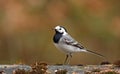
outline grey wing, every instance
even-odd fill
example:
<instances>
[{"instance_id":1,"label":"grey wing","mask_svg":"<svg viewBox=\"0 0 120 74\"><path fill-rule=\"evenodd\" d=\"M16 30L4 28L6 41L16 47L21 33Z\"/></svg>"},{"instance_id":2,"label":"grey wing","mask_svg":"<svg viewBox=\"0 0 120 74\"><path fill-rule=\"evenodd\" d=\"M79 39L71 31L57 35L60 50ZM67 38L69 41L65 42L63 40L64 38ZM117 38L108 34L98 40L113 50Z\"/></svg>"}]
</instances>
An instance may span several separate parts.
<instances>
[{"instance_id":1,"label":"grey wing","mask_svg":"<svg viewBox=\"0 0 120 74\"><path fill-rule=\"evenodd\" d=\"M99 56L105 58L104 56L100 54L90 50L85 49L85 48L74 39L69 35L65 35L63 38L64 43L66 43L66 44L74 46L84 50L91 53Z\"/></svg>"},{"instance_id":2,"label":"grey wing","mask_svg":"<svg viewBox=\"0 0 120 74\"><path fill-rule=\"evenodd\" d=\"M69 45L71 45L77 47L81 49L84 49L84 47L80 44L73 38L69 35L68 34L63 37L65 43Z\"/></svg>"}]
</instances>

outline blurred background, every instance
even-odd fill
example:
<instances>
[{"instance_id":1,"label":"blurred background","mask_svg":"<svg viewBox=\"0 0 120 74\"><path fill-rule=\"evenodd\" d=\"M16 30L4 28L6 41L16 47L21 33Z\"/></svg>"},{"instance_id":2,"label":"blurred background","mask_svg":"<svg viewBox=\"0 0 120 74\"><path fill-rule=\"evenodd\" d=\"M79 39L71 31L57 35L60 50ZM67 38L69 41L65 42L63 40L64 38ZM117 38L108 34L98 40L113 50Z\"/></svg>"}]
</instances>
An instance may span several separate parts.
<instances>
[{"instance_id":1,"label":"blurred background","mask_svg":"<svg viewBox=\"0 0 120 74\"><path fill-rule=\"evenodd\" d=\"M77 40L80 42L87 48L102 54L105 55L108 61L113 62L120 59L120 4L120 0L0 0L0 64L5 64L24 63L29 64L36 61L45 61L49 63L50 64L63 63L63 62L65 58L65 54L56 49L56 48L53 44L52 37L53 39L54 31L51 29L53 28L57 25L61 25L67 28L68 32ZM98 64L103 61L103 59L97 56L91 54L85 53L75 53L71 61L71 64Z\"/></svg>"}]
</instances>

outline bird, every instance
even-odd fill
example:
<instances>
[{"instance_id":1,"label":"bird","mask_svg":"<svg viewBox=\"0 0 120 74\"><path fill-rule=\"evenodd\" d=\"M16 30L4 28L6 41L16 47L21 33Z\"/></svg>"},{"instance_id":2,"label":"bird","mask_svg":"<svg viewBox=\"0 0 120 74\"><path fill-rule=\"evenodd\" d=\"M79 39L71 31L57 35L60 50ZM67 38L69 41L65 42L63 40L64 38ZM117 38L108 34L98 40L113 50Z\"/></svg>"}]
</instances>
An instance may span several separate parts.
<instances>
[{"instance_id":1,"label":"bird","mask_svg":"<svg viewBox=\"0 0 120 74\"><path fill-rule=\"evenodd\" d=\"M55 33L53 37L53 42L56 47L57 48L61 51L65 53L66 55L66 57L64 61L64 64L69 64L70 62L71 57L72 59L72 54L76 52L85 52L97 55L97 56L105 58L103 57L106 57L101 54L95 52L91 50L86 49L82 44L77 41L69 34L68 33L67 29L64 27L59 25L54 27Z\"/></svg>"}]
</instances>

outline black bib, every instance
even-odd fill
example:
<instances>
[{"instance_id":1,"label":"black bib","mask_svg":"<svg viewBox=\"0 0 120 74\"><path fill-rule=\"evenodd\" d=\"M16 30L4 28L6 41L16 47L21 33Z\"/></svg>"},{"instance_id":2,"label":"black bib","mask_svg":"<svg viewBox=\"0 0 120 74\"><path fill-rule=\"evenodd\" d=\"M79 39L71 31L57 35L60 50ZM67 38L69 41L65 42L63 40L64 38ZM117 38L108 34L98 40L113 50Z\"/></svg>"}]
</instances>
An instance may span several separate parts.
<instances>
[{"instance_id":1,"label":"black bib","mask_svg":"<svg viewBox=\"0 0 120 74\"><path fill-rule=\"evenodd\" d=\"M62 33L56 33L53 38L53 41L56 43L58 43L61 37L62 37Z\"/></svg>"}]
</instances>

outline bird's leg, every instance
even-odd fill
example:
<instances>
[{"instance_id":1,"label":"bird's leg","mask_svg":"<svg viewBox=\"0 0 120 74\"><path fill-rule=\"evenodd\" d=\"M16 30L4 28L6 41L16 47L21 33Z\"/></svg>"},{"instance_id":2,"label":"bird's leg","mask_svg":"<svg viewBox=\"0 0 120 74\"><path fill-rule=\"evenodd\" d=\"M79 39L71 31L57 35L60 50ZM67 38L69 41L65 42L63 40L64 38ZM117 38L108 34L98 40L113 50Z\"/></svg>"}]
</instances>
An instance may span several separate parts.
<instances>
[{"instance_id":1,"label":"bird's leg","mask_svg":"<svg viewBox=\"0 0 120 74\"><path fill-rule=\"evenodd\" d=\"M65 65L69 56L67 53L64 63Z\"/></svg>"},{"instance_id":2,"label":"bird's leg","mask_svg":"<svg viewBox=\"0 0 120 74\"><path fill-rule=\"evenodd\" d=\"M70 52L69 57L67 63L68 64L69 64L72 57L72 54Z\"/></svg>"},{"instance_id":3,"label":"bird's leg","mask_svg":"<svg viewBox=\"0 0 120 74\"><path fill-rule=\"evenodd\" d=\"M70 54L67 54L65 59L64 64L68 64L67 65L69 64L72 57L72 56L71 52Z\"/></svg>"}]
</instances>

